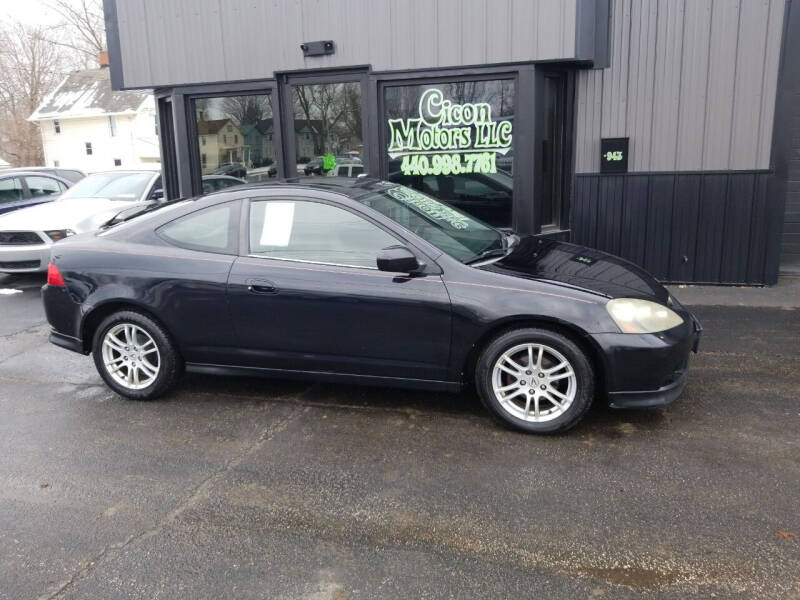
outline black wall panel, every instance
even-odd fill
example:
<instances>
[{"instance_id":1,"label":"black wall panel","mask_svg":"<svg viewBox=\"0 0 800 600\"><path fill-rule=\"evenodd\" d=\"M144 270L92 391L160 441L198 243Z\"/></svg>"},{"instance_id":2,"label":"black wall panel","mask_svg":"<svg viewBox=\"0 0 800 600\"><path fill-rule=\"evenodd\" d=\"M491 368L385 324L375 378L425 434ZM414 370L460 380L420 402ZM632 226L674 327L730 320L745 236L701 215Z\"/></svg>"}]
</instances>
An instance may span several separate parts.
<instances>
[{"instance_id":1,"label":"black wall panel","mask_svg":"<svg viewBox=\"0 0 800 600\"><path fill-rule=\"evenodd\" d=\"M750 284L771 283L768 247L771 233L768 229L775 198L767 194L772 173L764 171L722 173L633 173L618 175L578 174L575 179L571 229L573 242L618 254L644 267L662 281L671 282Z\"/></svg>"}]
</instances>

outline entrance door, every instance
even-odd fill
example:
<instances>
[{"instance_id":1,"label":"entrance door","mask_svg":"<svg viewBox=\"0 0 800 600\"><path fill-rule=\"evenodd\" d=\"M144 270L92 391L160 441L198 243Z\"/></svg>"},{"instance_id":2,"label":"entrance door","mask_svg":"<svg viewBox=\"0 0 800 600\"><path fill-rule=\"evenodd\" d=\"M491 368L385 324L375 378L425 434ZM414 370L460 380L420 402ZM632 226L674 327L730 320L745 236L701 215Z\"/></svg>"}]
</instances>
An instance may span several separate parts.
<instances>
[{"instance_id":1,"label":"entrance door","mask_svg":"<svg viewBox=\"0 0 800 600\"><path fill-rule=\"evenodd\" d=\"M286 176L319 176L336 175L355 176L365 172L366 156L365 152L366 126L362 110L365 74L353 73L344 75L306 76L287 76L284 81L284 127Z\"/></svg>"}]
</instances>

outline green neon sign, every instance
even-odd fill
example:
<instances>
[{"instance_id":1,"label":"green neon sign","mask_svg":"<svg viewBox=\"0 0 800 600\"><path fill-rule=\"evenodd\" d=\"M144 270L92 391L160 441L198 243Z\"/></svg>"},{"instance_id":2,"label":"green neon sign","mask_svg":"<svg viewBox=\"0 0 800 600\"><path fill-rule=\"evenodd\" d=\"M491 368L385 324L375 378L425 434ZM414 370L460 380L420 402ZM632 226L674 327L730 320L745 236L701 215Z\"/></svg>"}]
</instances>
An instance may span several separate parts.
<instances>
[{"instance_id":1,"label":"green neon sign","mask_svg":"<svg viewBox=\"0 0 800 600\"><path fill-rule=\"evenodd\" d=\"M430 88L422 94L418 107L418 117L405 119L389 119L390 137L389 156L394 159L402 157L401 170L405 175L440 175L497 172L496 159L497 154L505 154L511 149L513 124L507 120L497 121L492 118L492 107L486 102L455 104L446 98L439 88Z\"/></svg>"}]
</instances>

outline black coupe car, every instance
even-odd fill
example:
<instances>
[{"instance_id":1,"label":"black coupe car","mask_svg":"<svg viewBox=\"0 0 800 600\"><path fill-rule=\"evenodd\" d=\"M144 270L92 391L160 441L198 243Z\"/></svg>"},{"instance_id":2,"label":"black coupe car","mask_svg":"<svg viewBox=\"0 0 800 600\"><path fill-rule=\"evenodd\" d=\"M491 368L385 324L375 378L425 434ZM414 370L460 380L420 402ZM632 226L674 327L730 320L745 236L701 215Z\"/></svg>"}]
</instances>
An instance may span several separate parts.
<instances>
[{"instance_id":1,"label":"black coupe car","mask_svg":"<svg viewBox=\"0 0 800 600\"><path fill-rule=\"evenodd\" d=\"M53 343L93 357L100 375L113 390L129 399L150 400L169 391L183 370L219 374L257 374L456 391L473 382L488 410L505 424L529 432L546 433L569 429L584 415L595 398L607 399L615 407L660 406L675 399L684 387L690 352L697 349L701 326L655 279L633 264L602 252L552 240L505 234L421 192L386 181L330 177L241 186L199 198L154 206L153 211L94 233L72 236L55 245L43 295Z\"/></svg>"}]
</instances>

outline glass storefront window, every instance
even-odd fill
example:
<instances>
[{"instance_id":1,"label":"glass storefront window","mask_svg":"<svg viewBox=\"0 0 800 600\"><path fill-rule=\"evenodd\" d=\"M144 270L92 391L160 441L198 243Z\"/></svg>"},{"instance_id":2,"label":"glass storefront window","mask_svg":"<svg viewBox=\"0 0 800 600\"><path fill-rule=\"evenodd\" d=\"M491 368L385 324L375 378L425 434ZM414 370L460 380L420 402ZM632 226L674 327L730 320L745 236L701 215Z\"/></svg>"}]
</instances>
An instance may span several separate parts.
<instances>
[{"instance_id":1,"label":"glass storefront window","mask_svg":"<svg viewBox=\"0 0 800 600\"><path fill-rule=\"evenodd\" d=\"M293 85L294 119L296 160L298 173L308 175L351 174L363 165L362 109L361 86L358 82Z\"/></svg>"},{"instance_id":2,"label":"glass storefront window","mask_svg":"<svg viewBox=\"0 0 800 600\"><path fill-rule=\"evenodd\" d=\"M223 177L234 178L250 182L262 181L277 176L277 166L278 154L273 141L274 125L272 99L269 94L197 98L194 103L199 152L199 161L203 178L203 188L205 192L237 183Z\"/></svg>"},{"instance_id":3,"label":"glass storefront window","mask_svg":"<svg viewBox=\"0 0 800 600\"><path fill-rule=\"evenodd\" d=\"M389 180L406 185L438 198L496 227L512 227L513 167L514 80L494 80L446 82L431 84L391 86L385 88L384 98L386 142L385 157Z\"/></svg>"}]
</instances>

